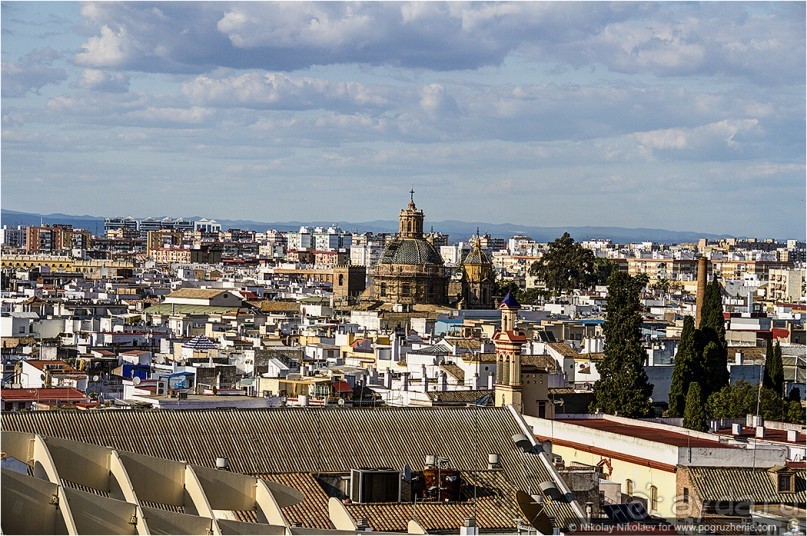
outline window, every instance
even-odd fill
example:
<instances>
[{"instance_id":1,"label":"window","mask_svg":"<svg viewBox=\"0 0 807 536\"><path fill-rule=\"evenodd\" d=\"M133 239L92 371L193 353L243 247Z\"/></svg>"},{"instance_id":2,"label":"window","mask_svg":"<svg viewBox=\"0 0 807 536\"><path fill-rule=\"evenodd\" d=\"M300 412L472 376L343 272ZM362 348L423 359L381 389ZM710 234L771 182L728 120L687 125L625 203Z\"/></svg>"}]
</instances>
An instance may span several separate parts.
<instances>
[{"instance_id":1,"label":"window","mask_svg":"<svg viewBox=\"0 0 807 536\"><path fill-rule=\"evenodd\" d=\"M683 493L682 502L685 504L689 504L689 489L686 487L683 488Z\"/></svg>"},{"instance_id":2,"label":"window","mask_svg":"<svg viewBox=\"0 0 807 536\"><path fill-rule=\"evenodd\" d=\"M656 486L651 486L650 491L650 508L652 512L658 510L658 491Z\"/></svg>"},{"instance_id":3,"label":"window","mask_svg":"<svg viewBox=\"0 0 807 536\"><path fill-rule=\"evenodd\" d=\"M789 473L779 473L777 479L778 487L777 485L778 492L783 493L788 493L793 491L792 481L793 479L793 475Z\"/></svg>"},{"instance_id":4,"label":"window","mask_svg":"<svg viewBox=\"0 0 807 536\"><path fill-rule=\"evenodd\" d=\"M629 479L627 479L625 484L626 490L626 494L628 497L632 497L634 492L633 487L633 481Z\"/></svg>"},{"instance_id":5,"label":"window","mask_svg":"<svg viewBox=\"0 0 807 536\"><path fill-rule=\"evenodd\" d=\"M380 296L386 296L387 294L387 287L385 283L381 283L380 286Z\"/></svg>"}]
</instances>

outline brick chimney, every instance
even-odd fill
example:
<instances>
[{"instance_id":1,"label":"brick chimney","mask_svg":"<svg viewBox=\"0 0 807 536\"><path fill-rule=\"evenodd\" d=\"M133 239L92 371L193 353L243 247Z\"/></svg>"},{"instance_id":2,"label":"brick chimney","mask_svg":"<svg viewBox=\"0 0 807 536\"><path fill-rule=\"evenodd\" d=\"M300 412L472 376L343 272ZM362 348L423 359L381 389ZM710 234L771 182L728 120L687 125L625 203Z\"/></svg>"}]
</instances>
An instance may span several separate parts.
<instances>
[{"instance_id":1,"label":"brick chimney","mask_svg":"<svg viewBox=\"0 0 807 536\"><path fill-rule=\"evenodd\" d=\"M696 305L695 327L700 328L703 304L707 282L707 276L709 261L705 256L701 256L698 260L697 271L697 282Z\"/></svg>"}]
</instances>

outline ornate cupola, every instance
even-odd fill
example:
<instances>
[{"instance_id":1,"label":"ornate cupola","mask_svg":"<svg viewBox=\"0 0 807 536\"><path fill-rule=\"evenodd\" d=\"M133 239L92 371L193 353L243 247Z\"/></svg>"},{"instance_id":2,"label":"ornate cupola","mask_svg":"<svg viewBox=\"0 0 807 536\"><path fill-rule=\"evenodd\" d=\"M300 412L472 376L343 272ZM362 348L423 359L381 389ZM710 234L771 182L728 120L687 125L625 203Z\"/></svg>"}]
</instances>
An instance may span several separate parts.
<instances>
[{"instance_id":1,"label":"ornate cupola","mask_svg":"<svg viewBox=\"0 0 807 536\"><path fill-rule=\"evenodd\" d=\"M517 328L517 319L520 305L514 296L509 291L498 307L501 311L501 328L495 332L492 338L496 349L496 379L495 390L495 406L512 405L521 412L523 408L522 399L521 366L521 355L522 347L527 341L525 333Z\"/></svg>"},{"instance_id":2,"label":"ornate cupola","mask_svg":"<svg viewBox=\"0 0 807 536\"><path fill-rule=\"evenodd\" d=\"M423 228L424 216L423 211L417 209L413 200L414 190L410 190L410 202L406 208L401 210L399 217L399 234L400 238L423 238Z\"/></svg>"}]
</instances>

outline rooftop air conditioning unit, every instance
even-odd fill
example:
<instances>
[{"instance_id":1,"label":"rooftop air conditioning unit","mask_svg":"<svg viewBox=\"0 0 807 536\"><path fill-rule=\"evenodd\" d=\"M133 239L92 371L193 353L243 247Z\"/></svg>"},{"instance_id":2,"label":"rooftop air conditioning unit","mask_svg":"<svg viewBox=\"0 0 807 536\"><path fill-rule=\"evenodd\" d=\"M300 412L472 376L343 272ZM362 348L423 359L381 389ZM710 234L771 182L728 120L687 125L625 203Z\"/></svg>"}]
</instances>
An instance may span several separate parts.
<instances>
[{"instance_id":1,"label":"rooftop air conditioning unit","mask_svg":"<svg viewBox=\"0 0 807 536\"><path fill-rule=\"evenodd\" d=\"M389 469L352 469L351 473L350 488L350 498L352 502L359 503L382 502L401 502L401 471Z\"/></svg>"}]
</instances>

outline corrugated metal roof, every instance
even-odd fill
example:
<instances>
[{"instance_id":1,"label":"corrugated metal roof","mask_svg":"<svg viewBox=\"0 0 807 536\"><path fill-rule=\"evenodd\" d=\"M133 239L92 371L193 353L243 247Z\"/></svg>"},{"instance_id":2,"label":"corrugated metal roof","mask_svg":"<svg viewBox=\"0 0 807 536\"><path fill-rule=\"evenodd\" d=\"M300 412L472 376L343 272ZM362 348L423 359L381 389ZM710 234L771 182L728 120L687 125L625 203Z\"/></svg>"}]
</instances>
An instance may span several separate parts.
<instances>
[{"instance_id":1,"label":"corrugated metal roof","mask_svg":"<svg viewBox=\"0 0 807 536\"><path fill-rule=\"evenodd\" d=\"M459 408L381 408L369 409L319 408L239 410L43 412L3 414L3 429L25 431L109 446L117 449L213 467L217 457L227 457L233 471L248 474L300 472L342 472L364 467L422 468L427 454L447 457L452 467L466 471L486 469L488 453L499 454L504 478L514 487L532 493L539 493L539 483L553 479L538 455L521 452L510 437L523 431L507 408L463 407ZM577 519L570 504L556 501L549 505L551 515L563 522Z\"/></svg>"}]
</instances>

